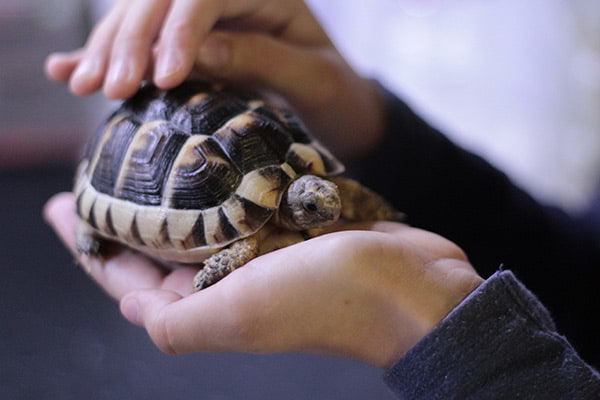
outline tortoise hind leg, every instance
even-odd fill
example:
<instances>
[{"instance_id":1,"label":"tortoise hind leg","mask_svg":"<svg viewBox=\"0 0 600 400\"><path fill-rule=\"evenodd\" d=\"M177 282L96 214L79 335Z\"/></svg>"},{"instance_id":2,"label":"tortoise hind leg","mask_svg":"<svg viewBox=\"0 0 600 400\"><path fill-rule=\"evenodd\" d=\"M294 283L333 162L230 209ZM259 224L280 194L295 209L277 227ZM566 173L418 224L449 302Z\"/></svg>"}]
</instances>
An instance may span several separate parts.
<instances>
[{"instance_id":1,"label":"tortoise hind leg","mask_svg":"<svg viewBox=\"0 0 600 400\"><path fill-rule=\"evenodd\" d=\"M243 239L239 240L222 250L214 254L203 262L204 266L195 276L193 282L193 290L198 291L207 287L217 282L236 269L242 266L254 258L258 257L259 247L258 239L256 235Z\"/></svg>"},{"instance_id":2,"label":"tortoise hind leg","mask_svg":"<svg viewBox=\"0 0 600 400\"><path fill-rule=\"evenodd\" d=\"M340 177L333 177L329 179L338 186L342 205L341 217L349 221L375 221L379 220L398 221L403 221L405 218L404 214L394 209L390 204L377 194L356 181L351 179Z\"/></svg>"},{"instance_id":3,"label":"tortoise hind leg","mask_svg":"<svg viewBox=\"0 0 600 400\"><path fill-rule=\"evenodd\" d=\"M79 222L76 231L75 241L75 245L77 252L81 255L85 255L95 257L100 255L101 251L101 240L98 236L90 226L83 222Z\"/></svg>"}]
</instances>

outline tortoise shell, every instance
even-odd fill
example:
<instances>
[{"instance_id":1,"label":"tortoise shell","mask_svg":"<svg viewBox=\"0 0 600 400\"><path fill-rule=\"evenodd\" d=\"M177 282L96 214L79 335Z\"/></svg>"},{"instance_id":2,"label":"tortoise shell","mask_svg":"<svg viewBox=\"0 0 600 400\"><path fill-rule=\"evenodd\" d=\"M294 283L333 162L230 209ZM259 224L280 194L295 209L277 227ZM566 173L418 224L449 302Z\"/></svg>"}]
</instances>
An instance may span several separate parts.
<instances>
[{"instance_id":1,"label":"tortoise shell","mask_svg":"<svg viewBox=\"0 0 600 400\"><path fill-rule=\"evenodd\" d=\"M101 236L118 241L164 259L185 262L198 262L228 244L257 232L275 212L289 183L299 175L310 174L325 176L341 173L344 167L327 150L311 137L299 119L290 111L272 106L259 97L230 88L193 80L167 92L150 85L146 86L114 112L90 144L78 170L75 188L77 214Z\"/></svg>"}]
</instances>

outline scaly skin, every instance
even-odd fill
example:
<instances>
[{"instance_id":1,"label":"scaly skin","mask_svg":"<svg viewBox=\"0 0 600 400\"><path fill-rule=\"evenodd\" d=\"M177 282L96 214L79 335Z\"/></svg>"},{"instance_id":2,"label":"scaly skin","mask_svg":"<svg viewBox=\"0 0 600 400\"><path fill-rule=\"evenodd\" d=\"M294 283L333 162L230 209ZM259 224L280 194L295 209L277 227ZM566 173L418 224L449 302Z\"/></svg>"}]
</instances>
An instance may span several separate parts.
<instances>
[{"instance_id":1,"label":"scaly skin","mask_svg":"<svg viewBox=\"0 0 600 400\"><path fill-rule=\"evenodd\" d=\"M405 219L404 214L396 210L383 198L358 182L349 178L339 177L333 177L329 179L337 185L340 195L342 206L341 213L341 217L348 221L393 221L400 222Z\"/></svg>"},{"instance_id":2,"label":"scaly skin","mask_svg":"<svg viewBox=\"0 0 600 400\"><path fill-rule=\"evenodd\" d=\"M235 242L226 248L213 255L204 261L204 266L195 276L193 282L193 287L194 291L198 291L207 287L217 282L236 269L242 266L254 258L258 257L259 247L259 242L257 237L254 235Z\"/></svg>"}]
</instances>

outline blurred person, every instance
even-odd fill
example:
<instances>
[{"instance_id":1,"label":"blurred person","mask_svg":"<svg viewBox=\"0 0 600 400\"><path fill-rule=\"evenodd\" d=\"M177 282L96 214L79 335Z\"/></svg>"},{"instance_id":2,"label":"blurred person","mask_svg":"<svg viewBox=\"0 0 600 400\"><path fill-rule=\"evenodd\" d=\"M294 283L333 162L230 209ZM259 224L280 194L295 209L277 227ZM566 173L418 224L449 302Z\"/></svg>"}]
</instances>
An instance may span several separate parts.
<instances>
[{"instance_id":1,"label":"blurred person","mask_svg":"<svg viewBox=\"0 0 600 400\"><path fill-rule=\"evenodd\" d=\"M391 367L388 383L400 394L425 388L424 396L451 392L473 397L480 384L488 384L495 394L548 393L583 396L597 393L598 374L581 360L568 343L558 334L546 311L513 276L505 272L493 274L501 263L511 268L548 303L560 326L593 363L599 358L594 329L589 323L598 312L598 301L593 301L600 247L590 227L558 210L540 205L484 160L458 147L416 115L405 103L369 80L358 75L346 64L303 1L219 1L119 2L96 27L84 49L49 57L47 71L54 80L67 81L75 94L90 94L102 88L109 98L126 98L135 92L146 75L164 90L176 86L193 73L281 95L303 118L315 134L365 176L365 182L408 214L412 224L448 237L468 253L470 262L456 245L430 233L396 225L361 226L362 232L337 232L259 258L207 291L189 297L181 285L193 270L183 269L167 274L142 257L121 248L102 270L91 259L85 262L100 285L121 302L122 311L131 321L146 327L157 346L171 353L214 350L269 352L276 351L309 351L355 358L384 367ZM69 247L73 245L73 198L61 195L48 204L47 217ZM324 283L310 288L297 278L306 265L281 267L282 259L309 248L319 269L307 268L305 279ZM337 288L364 307L324 323L318 314L338 315ZM410 373L430 374L437 368L447 374L446 386L434 381L418 386ZM361 282L390 294L386 301L361 292ZM344 340L362 329L375 336L372 342ZM292 312L304 328L292 334L284 330ZM236 318L213 319L213 308ZM506 344L500 357L490 357L500 344ZM145 276L146 280L128 280L128 273ZM529 361L525 369L514 368L525 358ZM491 276L482 286L479 275ZM477 371L469 378L463 371ZM445 355L433 361L431 354ZM449 358L450 353L466 355ZM202 333L221 332L222 336Z\"/></svg>"}]
</instances>

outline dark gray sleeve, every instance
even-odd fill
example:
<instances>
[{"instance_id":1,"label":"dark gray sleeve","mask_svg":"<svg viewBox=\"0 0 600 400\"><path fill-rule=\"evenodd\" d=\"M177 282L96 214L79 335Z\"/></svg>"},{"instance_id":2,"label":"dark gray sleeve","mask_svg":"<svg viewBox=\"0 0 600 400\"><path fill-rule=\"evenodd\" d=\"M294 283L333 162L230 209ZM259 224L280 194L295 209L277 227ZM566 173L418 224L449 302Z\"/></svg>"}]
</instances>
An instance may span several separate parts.
<instances>
[{"instance_id":1,"label":"dark gray sleeve","mask_svg":"<svg viewBox=\"0 0 600 400\"><path fill-rule=\"evenodd\" d=\"M526 289L508 270L493 275L445 318L436 329L423 339L385 374L384 379L390 388L402 399L600 399L600 375L582 360L564 337L558 334L549 313L533 294Z\"/></svg>"},{"instance_id":2,"label":"dark gray sleeve","mask_svg":"<svg viewBox=\"0 0 600 400\"><path fill-rule=\"evenodd\" d=\"M482 277L489 278L501 264L514 271L522 282L536 294L551 312L560 332L564 333L585 360L600 369L600 324L592 323L600 314L600 293L597 288L600 277L600 241L596 232L584 219L573 218L560 209L539 203L486 160L458 146L425 121L404 102L389 92L383 92L386 98L387 132L380 146L369 156L356 163L357 178L389 201L399 210L405 213L409 224L438 234L454 242L468 254L471 263ZM569 274L564 274L565 266L569 267Z\"/></svg>"}]
</instances>

